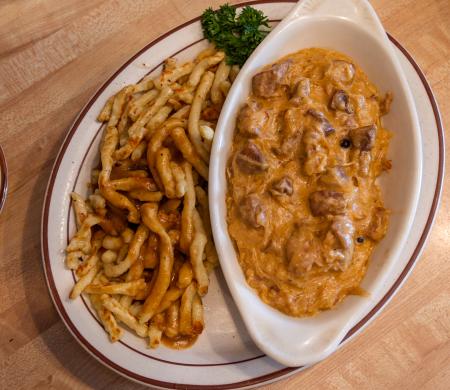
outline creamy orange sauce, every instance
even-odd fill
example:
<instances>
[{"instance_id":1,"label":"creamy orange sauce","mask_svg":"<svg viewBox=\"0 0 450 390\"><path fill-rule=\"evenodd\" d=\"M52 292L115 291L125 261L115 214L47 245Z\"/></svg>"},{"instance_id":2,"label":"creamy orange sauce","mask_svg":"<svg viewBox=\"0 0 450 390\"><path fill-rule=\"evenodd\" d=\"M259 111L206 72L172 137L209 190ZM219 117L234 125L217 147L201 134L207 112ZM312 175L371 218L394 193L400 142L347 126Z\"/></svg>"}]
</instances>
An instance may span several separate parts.
<instances>
[{"instance_id":1,"label":"creamy orange sauce","mask_svg":"<svg viewBox=\"0 0 450 390\"><path fill-rule=\"evenodd\" d=\"M238 117L227 172L227 219L229 231L237 250L239 261L249 284L256 290L263 301L288 315L307 316L334 306L349 294L361 294L360 283L366 272L370 256L375 246L386 233L389 213L384 207L376 180L383 170L390 169L390 162L386 157L390 134L382 125L381 118L389 109L391 96L381 97L379 91L352 59L338 52L316 48L311 48L292 54L265 68L254 77L252 91Z\"/></svg>"}]
</instances>

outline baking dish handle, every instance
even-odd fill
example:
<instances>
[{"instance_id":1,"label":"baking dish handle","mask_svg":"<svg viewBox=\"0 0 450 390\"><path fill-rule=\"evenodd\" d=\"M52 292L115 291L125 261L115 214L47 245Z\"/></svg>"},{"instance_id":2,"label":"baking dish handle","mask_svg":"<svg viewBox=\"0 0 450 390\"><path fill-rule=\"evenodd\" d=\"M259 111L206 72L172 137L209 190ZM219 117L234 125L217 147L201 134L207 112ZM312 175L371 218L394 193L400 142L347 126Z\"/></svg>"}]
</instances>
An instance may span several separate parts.
<instances>
[{"instance_id":1,"label":"baking dish handle","mask_svg":"<svg viewBox=\"0 0 450 390\"><path fill-rule=\"evenodd\" d=\"M355 22L373 35L383 39L387 39L385 31L377 15L368 0L300 0L293 8L289 14L283 20L283 24L288 23L293 20L308 16L334 16Z\"/></svg>"}]
</instances>

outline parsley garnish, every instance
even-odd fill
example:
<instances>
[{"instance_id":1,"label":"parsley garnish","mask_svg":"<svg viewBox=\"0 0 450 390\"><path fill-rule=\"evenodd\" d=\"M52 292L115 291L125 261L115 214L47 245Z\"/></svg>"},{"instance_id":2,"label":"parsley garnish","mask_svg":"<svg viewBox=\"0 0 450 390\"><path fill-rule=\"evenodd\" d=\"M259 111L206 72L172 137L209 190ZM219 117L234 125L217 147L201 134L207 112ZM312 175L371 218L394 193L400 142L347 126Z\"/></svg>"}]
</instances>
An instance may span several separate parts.
<instances>
[{"instance_id":1,"label":"parsley garnish","mask_svg":"<svg viewBox=\"0 0 450 390\"><path fill-rule=\"evenodd\" d=\"M235 64L242 66L246 60L257 46L266 36L270 31L267 17L260 11L246 5L238 15L236 13L236 8L228 4L224 4L218 10L214 11L211 7L205 10L201 18L201 23L204 35L209 41L215 44L217 48L224 51L229 65Z\"/></svg>"}]
</instances>

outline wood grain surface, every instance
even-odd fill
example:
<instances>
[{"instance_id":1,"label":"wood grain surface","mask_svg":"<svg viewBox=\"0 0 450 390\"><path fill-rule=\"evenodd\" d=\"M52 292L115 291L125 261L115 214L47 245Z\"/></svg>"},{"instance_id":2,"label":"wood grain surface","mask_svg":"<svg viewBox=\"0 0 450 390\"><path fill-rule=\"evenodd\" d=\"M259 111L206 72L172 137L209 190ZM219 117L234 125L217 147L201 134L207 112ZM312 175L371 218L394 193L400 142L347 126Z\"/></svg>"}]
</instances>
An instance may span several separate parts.
<instances>
[{"instance_id":1,"label":"wood grain surface","mask_svg":"<svg viewBox=\"0 0 450 390\"><path fill-rule=\"evenodd\" d=\"M225 0L76 0L0 0L0 143L4 149L9 167L9 193L0 221L0 389L137 389L141 387L115 374L90 357L77 343L60 320L50 300L44 280L40 251L40 219L45 189L52 165L66 132L77 114L97 88L124 62L147 43L172 28L200 14L207 5L220 5ZM425 251L407 282L379 317L362 333L325 361L286 380L262 387L272 389L450 389L450 186L445 185L441 207ZM425 73L437 97L448 139L450 135L450 6L449 0L372 0L373 4L387 30L409 50ZM448 173L444 182L450 183Z\"/></svg>"}]
</instances>

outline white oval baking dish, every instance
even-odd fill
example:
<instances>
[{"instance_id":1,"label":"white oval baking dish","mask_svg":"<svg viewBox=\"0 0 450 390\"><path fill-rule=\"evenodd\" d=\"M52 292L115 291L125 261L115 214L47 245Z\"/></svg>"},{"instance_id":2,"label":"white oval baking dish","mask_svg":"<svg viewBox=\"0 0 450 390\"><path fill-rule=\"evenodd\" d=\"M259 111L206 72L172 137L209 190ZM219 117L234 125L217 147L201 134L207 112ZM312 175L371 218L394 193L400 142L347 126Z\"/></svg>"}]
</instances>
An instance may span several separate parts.
<instances>
[{"instance_id":1,"label":"white oval baking dish","mask_svg":"<svg viewBox=\"0 0 450 390\"><path fill-rule=\"evenodd\" d=\"M223 272L229 288L252 338L261 350L274 359L288 366L296 366L312 364L322 360L336 349L346 333L370 311L376 303L386 294L388 287L385 282L387 275L396 271L396 261L407 239L416 209L419 193L422 161L420 129L412 95L392 47L376 14L368 2L364 0L306 0L298 3L291 12L262 42L247 61L233 84L222 110L216 130L211 156L209 182L209 198L214 238ZM388 233L374 253L362 286L369 293L368 297L349 296L332 310L322 312L313 317L305 318L290 317L264 304L246 281L227 230L225 197L227 185L225 171L233 136L237 112L249 94L252 76L264 65L269 64L286 55L308 47L324 47L342 52L354 59L381 91L393 91L394 101L391 111L384 119L385 126L393 131L394 135L390 145L389 154L393 161L393 168L388 175L384 175L381 182L385 203L392 212Z\"/></svg>"}]
</instances>

